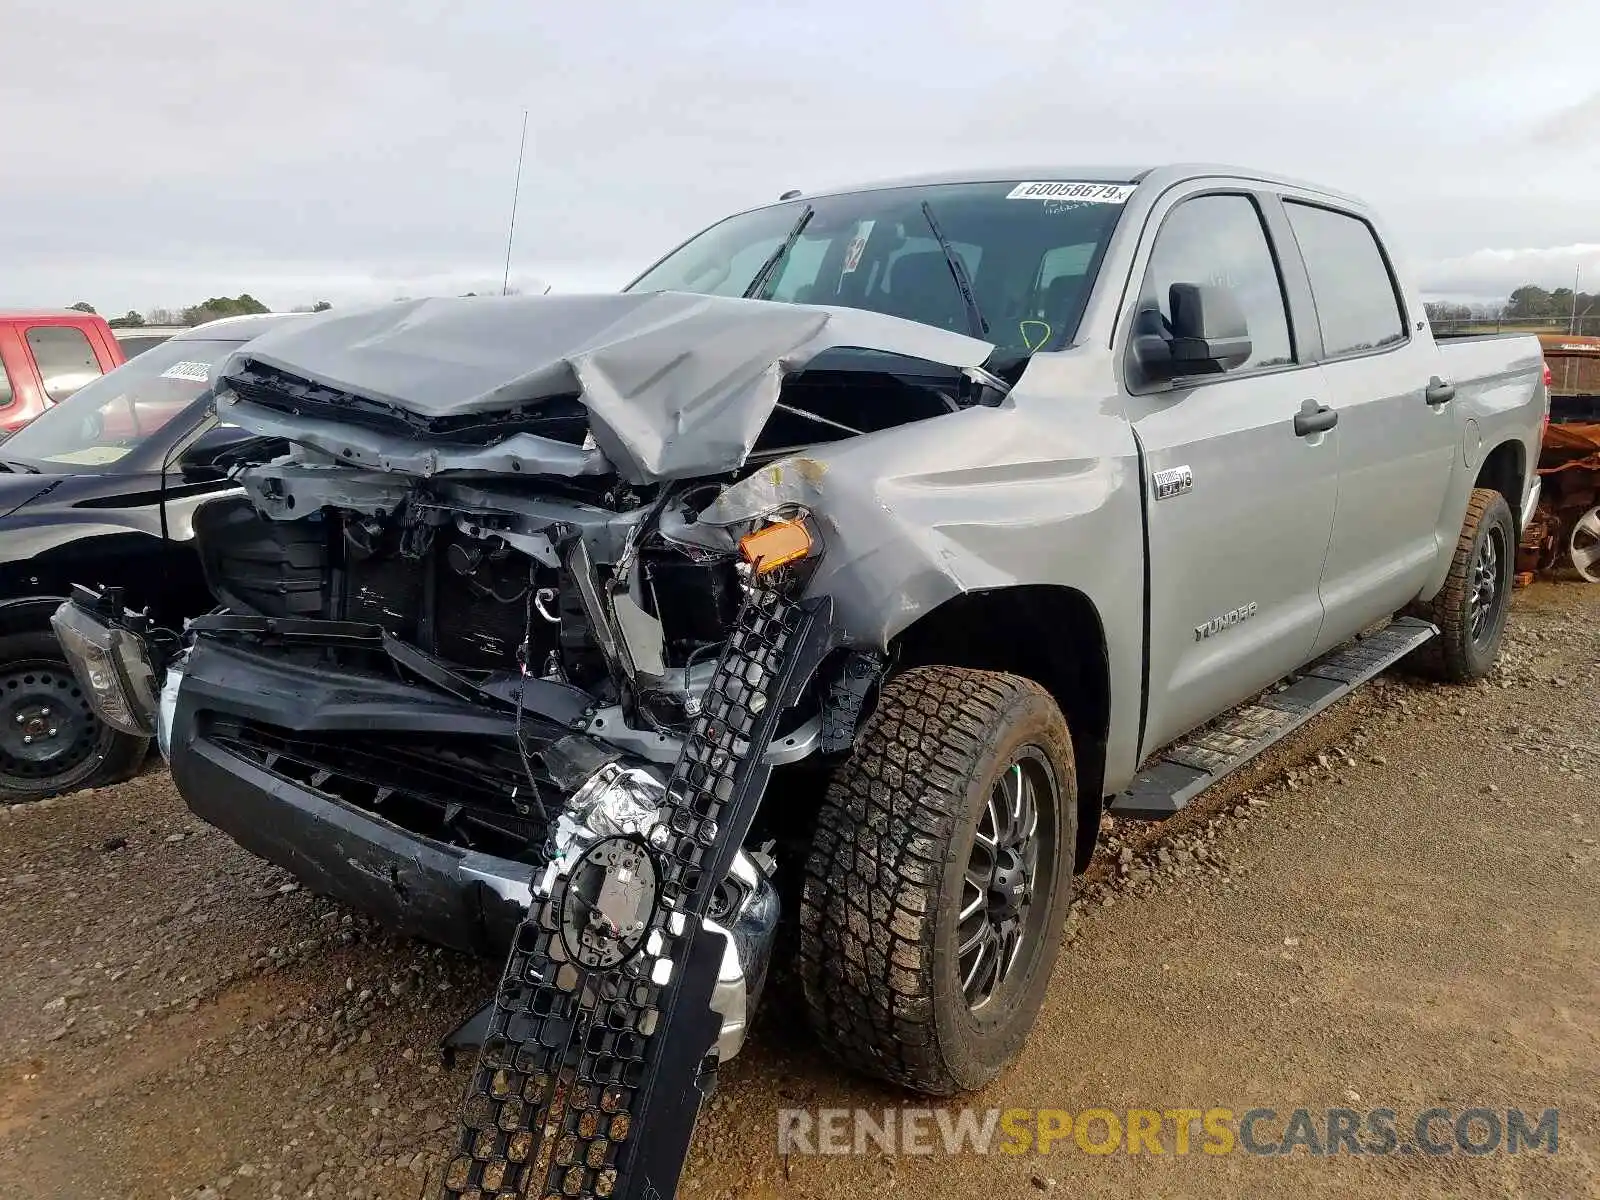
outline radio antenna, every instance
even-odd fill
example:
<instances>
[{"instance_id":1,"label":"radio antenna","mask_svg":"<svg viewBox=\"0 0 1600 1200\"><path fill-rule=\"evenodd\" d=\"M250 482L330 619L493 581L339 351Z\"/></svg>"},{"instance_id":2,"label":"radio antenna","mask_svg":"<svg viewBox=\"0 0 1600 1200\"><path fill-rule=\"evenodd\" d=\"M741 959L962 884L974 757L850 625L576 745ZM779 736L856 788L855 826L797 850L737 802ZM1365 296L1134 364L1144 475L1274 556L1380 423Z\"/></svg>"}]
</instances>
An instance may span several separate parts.
<instances>
[{"instance_id":1,"label":"radio antenna","mask_svg":"<svg viewBox=\"0 0 1600 1200\"><path fill-rule=\"evenodd\" d=\"M507 246L501 296L507 295L509 291L509 275L515 229L518 201L525 149L528 120L528 110L524 108L522 126L507 241Z\"/></svg>"}]
</instances>

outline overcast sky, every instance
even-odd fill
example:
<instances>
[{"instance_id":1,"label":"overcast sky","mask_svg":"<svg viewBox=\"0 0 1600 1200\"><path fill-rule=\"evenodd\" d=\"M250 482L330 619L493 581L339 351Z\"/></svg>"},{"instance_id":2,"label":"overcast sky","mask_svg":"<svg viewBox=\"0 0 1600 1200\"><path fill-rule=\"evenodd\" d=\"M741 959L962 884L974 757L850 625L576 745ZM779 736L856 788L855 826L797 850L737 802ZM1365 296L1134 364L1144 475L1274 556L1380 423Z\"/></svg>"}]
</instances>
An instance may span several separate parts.
<instances>
[{"instance_id":1,"label":"overcast sky","mask_svg":"<svg viewBox=\"0 0 1600 1200\"><path fill-rule=\"evenodd\" d=\"M1254 164L1360 192L1382 208L1426 291L1496 297L1526 279L1568 287L1581 260L1587 285L1600 289L1600 83L1594 26L1577 5L1531 0L1345 0L1336 6L1296 0L816 0L779 7L756 0L551 4L517 0L289 0L228 4L190 0L0 0L0 304L60 305L85 298L107 313L249 291L273 307L496 289L500 280L522 108L531 112L512 273L513 284L544 280L561 290L615 287L683 237L728 212L802 189L946 167L1216 160Z\"/></svg>"}]
</instances>

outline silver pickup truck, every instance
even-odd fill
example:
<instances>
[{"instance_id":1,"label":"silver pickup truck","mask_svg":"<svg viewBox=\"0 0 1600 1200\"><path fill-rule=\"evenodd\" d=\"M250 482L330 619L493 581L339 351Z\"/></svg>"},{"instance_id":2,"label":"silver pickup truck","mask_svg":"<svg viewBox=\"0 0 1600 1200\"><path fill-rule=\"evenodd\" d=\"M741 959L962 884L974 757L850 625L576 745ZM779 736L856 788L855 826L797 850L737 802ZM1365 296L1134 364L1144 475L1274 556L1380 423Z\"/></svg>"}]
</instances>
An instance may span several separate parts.
<instances>
[{"instance_id":1,"label":"silver pickup truck","mask_svg":"<svg viewBox=\"0 0 1600 1200\"><path fill-rule=\"evenodd\" d=\"M500 991L457 1040L482 1047L444 1192L669 1197L716 1065L740 1049L784 912L797 928L795 967L820 1042L847 1065L940 1096L985 1084L1024 1043L1056 959L1074 874L1089 861L1104 811L1161 818L1394 661L1458 682L1491 670L1503 635L1514 552L1538 491L1534 466L1547 400L1535 338L1436 342L1369 209L1347 195L1233 168L1166 167L1147 170L1044 169L919 180L799 197L728 218L676 248L620 295L420 301L346 313L264 335L233 356L218 383L220 416L294 451L242 469L243 493L195 513L196 540L220 609L178 631L152 631L87 587L56 615L57 633L107 720L158 735L193 811L318 889L433 941L509 957Z\"/></svg>"}]
</instances>

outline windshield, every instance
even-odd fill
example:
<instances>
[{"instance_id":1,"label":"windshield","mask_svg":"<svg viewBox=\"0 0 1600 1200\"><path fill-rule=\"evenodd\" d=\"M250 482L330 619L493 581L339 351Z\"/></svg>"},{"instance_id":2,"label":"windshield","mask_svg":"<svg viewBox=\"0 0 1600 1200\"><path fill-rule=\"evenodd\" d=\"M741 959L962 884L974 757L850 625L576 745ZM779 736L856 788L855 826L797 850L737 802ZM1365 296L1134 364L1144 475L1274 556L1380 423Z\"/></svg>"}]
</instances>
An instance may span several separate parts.
<instances>
[{"instance_id":1,"label":"windshield","mask_svg":"<svg viewBox=\"0 0 1600 1200\"><path fill-rule=\"evenodd\" d=\"M0 445L0 460L32 466L50 473L92 472L111 466L143 446L177 416L189 408L207 387L210 374L242 341L185 339L162 343L85 386L59 404L48 409Z\"/></svg>"},{"instance_id":2,"label":"windshield","mask_svg":"<svg viewBox=\"0 0 1600 1200\"><path fill-rule=\"evenodd\" d=\"M688 241L629 286L628 291L671 290L732 297L746 295L769 259L799 227L799 237L767 274L758 296L777 301L848 306L898 316L963 333L976 333L976 321L941 241L959 258L990 342L1024 352L1062 345L1073 337L1104 247L1134 186L1123 184L1007 181L990 183L903 187L792 201L728 218Z\"/></svg>"}]
</instances>

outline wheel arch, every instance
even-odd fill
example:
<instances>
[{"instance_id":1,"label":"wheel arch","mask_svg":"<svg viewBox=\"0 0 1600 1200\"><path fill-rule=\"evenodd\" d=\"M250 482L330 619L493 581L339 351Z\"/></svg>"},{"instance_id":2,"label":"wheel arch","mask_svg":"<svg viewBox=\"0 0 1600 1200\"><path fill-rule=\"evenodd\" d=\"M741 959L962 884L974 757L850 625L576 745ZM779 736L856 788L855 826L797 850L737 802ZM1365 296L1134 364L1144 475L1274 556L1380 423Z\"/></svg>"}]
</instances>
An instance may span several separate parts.
<instances>
[{"instance_id":1,"label":"wheel arch","mask_svg":"<svg viewBox=\"0 0 1600 1200\"><path fill-rule=\"evenodd\" d=\"M1487 488L1498 492L1502 495L1511 511L1516 534L1521 537L1522 504L1527 473L1526 448L1519 439L1511 438L1497 444L1484 458L1474 483L1474 488Z\"/></svg>"},{"instance_id":2,"label":"wheel arch","mask_svg":"<svg viewBox=\"0 0 1600 1200\"><path fill-rule=\"evenodd\" d=\"M1033 680L1049 692L1066 717L1072 738L1078 778L1078 833L1074 869L1082 872L1092 855L1101 819L1111 707L1109 662L1103 621L1092 600L1082 591L1062 585L1032 584L966 593L952 597L898 634L891 648L895 670L924 665L944 665L1011 673Z\"/></svg>"},{"instance_id":3,"label":"wheel arch","mask_svg":"<svg viewBox=\"0 0 1600 1200\"><path fill-rule=\"evenodd\" d=\"M0 636L46 631L50 631L50 617L67 598L63 596L33 596L0 600Z\"/></svg>"}]
</instances>

